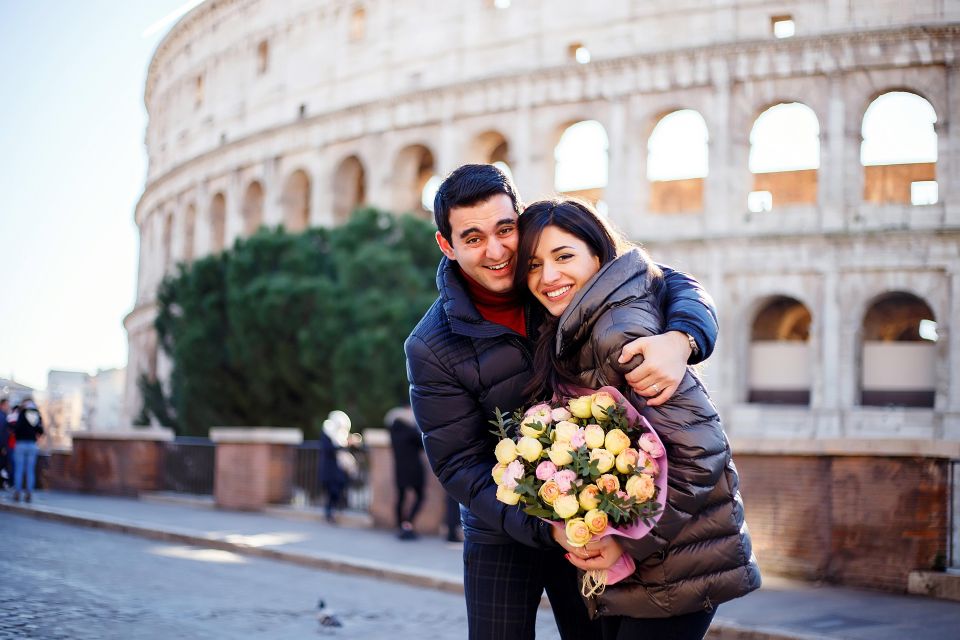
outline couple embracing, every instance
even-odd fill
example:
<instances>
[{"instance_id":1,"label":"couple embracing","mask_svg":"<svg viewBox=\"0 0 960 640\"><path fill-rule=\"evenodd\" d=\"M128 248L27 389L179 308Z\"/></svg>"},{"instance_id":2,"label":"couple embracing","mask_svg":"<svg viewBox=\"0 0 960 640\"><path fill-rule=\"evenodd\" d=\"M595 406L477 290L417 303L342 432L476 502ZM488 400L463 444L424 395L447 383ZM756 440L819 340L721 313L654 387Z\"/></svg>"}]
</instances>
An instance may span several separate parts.
<instances>
[{"instance_id":1,"label":"couple embracing","mask_svg":"<svg viewBox=\"0 0 960 640\"><path fill-rule=\"evenodd\" d=\"M434 205L437 241L443 254L437 277L439 296L405 343L411 400L430 464L446 491L460 503L464 535L464 581L470 639L526 640L534 638L536 610L546 590L562 639L703 638L720 604L759 588L760 576L746 529L731 452L716 411L700 381L688 367L710 356L717 334L716 313L709 295L691 277L654 263L640 248L630 246L590 206L574 200L540 201L523 208L511 180L493 165L464 165L448 176L439 188ZM651 424L665 446L669 464L666 508L652 532L637 541L608 535L579 548L570 545L562 529L498 501L491 473L495 443L490 422L497 408L505 413L553 395L563 385L596 388L609 384L621 390ZM577 572L608 569L623 553L632 556L636 566L634 574L588 599L581 597Z\"/></svg>"}]
</instances>

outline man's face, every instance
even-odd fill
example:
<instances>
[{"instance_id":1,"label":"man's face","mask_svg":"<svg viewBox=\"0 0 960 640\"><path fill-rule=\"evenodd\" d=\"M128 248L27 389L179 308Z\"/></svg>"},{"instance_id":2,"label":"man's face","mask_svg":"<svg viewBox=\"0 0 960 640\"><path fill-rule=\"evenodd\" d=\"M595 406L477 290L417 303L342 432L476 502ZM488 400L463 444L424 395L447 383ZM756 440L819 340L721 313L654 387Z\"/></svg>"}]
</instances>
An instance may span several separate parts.
<instances>
[{"instance_id":1,"label":"man's face","mask_svg":"<svg viewBox=\"0 0 960 640\"><path fill-rule=\"evenodd\" d=\"M449 259L457 261L464 273L490 291L498 293L511 291L515 266L515 255L519 239L517 227L518 216L513 207L510 197L505 194L498 194L485 201L469 207L455 207L450 210L451 237L453 242L449 242L437 231L436 238L441 250Z\"/></svg>"}]
</instances>

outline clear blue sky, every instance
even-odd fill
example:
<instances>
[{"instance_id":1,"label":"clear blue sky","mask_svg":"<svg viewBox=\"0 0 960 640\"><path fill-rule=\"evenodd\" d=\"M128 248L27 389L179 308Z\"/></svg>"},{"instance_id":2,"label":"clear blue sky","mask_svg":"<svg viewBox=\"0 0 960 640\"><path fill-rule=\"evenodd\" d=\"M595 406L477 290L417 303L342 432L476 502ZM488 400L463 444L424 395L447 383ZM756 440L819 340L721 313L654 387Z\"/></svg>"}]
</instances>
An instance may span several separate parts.
<instances>
[{"instance_id":1,"label":"clear blue sky","mask_svg":"<svg viewBox=\"0 0 960 640\"><path fill-rule=\"evenodd\" d=\"M185 0L0 0L0 261L3 286L0 295L0 377L10 377L37 388L44 388L49 368L90 371L126 365L127 344L121 320L133 307L137 270L138 239L132 211L143 187L146 159L143 143L146 116L141 94L150 55L170 24L144 37L144 31L184 4Z\"/></svg>"}]
</instances>

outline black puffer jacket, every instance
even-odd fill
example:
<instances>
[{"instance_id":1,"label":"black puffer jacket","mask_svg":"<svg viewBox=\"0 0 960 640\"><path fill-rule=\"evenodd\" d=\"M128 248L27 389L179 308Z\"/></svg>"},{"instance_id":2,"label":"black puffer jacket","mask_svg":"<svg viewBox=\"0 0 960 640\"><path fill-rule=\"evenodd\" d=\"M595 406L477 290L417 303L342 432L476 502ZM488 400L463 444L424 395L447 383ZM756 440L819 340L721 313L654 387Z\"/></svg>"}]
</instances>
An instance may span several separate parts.
<instances>
[{"instance_id":1,"label":"black puffer jacket","mask_svg":"<svg viewBox=\"0 0 960 640\"><path fill-rule=\"evenodd\" d=\"M576 296L559 320L557 342L560 358L574 363L582 384L590 389L608 385L624 389L655 429L666 447L668 462L667 508L650 534L639 540L617 539L638 563L634 575L587 602L592 613L648 618L667 617L702 610L743 595L760 587L760 572L752 552L738 488L738 476L732 460L730 447L714 405L697 377L689 370L675 395L663 405L651 408L627 389L617 357L624 343L639 337L661 333L663 324L659 295L663 280L658 270L636 249L605 265Z\"/></svg>"},{"instance_id":2,"label":"black puffer jacket","mask_svg":"<svg viewBox=\"0 0 960 640\"><path fill-rule=\"evenodd\" d=\"M497 438L490 433L495 409L510 413L528 401L522 393L530 374L532 342L508 328L482 319L468 295L456 264L443 257L436 276L439 296L405 342L411 404L422 432L428 461L443 486L460 504L465 537L472 542L500 544L516 541L535 547L554 547L549 525L497 500L496 487L491 475ZM666 329L687 332L697 339L700 355L709 356L716 341L717 325L712 301L698 283L685 274L665 269L669 319ZM527 316L528 336L541 319Z\"/></svg>"}]
</instances>

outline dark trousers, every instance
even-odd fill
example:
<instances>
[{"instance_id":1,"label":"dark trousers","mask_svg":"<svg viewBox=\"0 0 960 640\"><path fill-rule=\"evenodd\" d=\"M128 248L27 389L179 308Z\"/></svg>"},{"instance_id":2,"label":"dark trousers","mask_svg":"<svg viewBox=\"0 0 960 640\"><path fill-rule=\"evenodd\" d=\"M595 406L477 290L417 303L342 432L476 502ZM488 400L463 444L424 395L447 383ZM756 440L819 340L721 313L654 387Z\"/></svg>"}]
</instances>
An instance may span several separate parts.
<instances>
[{"instance_id":1,"label":"dark trousers","mask_svg":"<svg viewBox=\"0 0 960 640\"><path fill-rule=\"evenodd\" d=\"M404 522L408 522L412 523L419 512L423 503L424 493L422 486L398 486L397 490L396 513L396 518L397 526L400 527ZM407 494L412 491L415 498L409 510L404 510Z\"/></svg>"},{"instance_id":2,"label":"dark trousers","mask_svg":"<svg viewBox=\"0 0 960 640\"><path fill-rule=\"evenodd\" d=\"M708 630L716 611L715 607L712 611L704 611L664 618L633 618L621 616L602 617L603 640L702 640Z\"/></svg>"},{"instance_id":3,"label":"dark trousers","mask_svg":"<svg viewBox=\"0 0 960 640\"><path fill-rule=\"evenodd\" d=\"M536 615L543 592L547 593L562 640L593 640L602 637L599 621L590 621L586 608L579 593L576 569L565 559L562 551L544 551L524 546L518 543L497 545L473 543L468 541L464 543L464 582L470 640L532 640L535 636Z\"/></svg>"}]
</instances>

